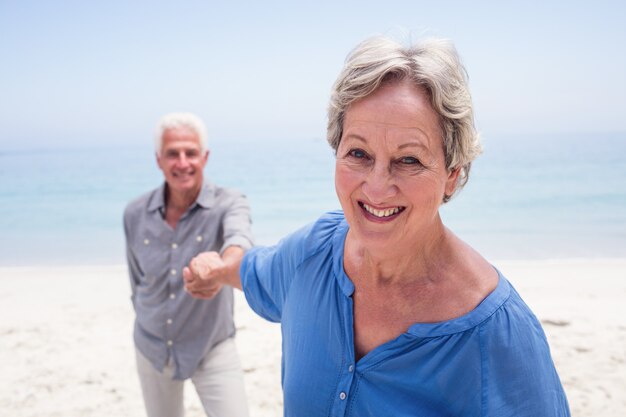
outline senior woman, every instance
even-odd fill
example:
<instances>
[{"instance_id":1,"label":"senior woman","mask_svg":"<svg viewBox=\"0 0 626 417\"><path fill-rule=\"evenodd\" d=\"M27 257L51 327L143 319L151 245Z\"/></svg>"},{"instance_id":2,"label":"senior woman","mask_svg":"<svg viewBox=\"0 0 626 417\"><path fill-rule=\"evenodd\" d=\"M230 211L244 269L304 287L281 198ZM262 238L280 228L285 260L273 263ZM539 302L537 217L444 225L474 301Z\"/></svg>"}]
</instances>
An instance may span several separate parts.
<instances>
[{"instance_id":1,"label":"senior woman","mask_svg":"<svg viewBox=\"0 0 626 417\"><path fill-rule=\"evenodd\" d=\"M374 38L361 43L349 56L333 90L329 110L328 139L336 154L335 188L343 210L326 214L314 223L281 240L275 247L251 249L244 258L239 270L226 268L215 254L206 253L193 260L184 274L188 291L197 297L210 297L224 284L242 288L252 309L267 320L281 323L283 342L282 377L285 416L569 416L568 404L539 322L504 276L479 254L443 225L438 208L466 183L472 161L481 151L474 125L472 105L464 69L453 46L445 40L430 40L407 48L386 38Z\"/></svg>"}]
</instances>

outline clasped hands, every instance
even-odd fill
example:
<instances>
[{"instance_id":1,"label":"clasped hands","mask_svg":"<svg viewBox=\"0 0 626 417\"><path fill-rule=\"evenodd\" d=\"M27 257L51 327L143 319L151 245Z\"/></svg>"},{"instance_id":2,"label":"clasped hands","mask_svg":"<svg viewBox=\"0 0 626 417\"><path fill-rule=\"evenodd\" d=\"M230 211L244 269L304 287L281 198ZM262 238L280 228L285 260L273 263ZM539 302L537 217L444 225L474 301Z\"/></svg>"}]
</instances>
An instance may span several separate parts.
<instances>
[{"instance_id":1,"label":"clasped hands","mask_svg":"<svg viewBox=\"0 0 626 417\"><path fill-rule=\"evenodd\" d=\"M224 284L224 280L227 269L225 262L217 252L203 252L192 259L188 267L183 268L183 277L186 291L196 298L209 299L213 298L220 290Z\"/></svg>"}]
</instances>

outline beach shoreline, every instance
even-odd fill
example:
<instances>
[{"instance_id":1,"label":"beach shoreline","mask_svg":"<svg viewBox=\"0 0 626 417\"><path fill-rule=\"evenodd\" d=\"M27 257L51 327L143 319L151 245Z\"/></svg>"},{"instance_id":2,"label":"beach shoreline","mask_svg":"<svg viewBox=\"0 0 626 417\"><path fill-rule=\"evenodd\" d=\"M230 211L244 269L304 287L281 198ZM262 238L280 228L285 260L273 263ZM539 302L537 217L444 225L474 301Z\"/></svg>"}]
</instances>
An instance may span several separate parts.
<instances>
[{"instance_id":1,"label":"beach shoreline","mask_svg":"<svg viewBox=\"0 0 626 417\"><path fill-rule=\"evenodd\" d=\"M0 409L15 417L38 416L144 416L142 400L135 369L132 339L133 316L127 272L124 265L103 266L0 267L0 365L4 371L0 377ZM622 416L626 406L626 310L622 302L626 294L626 258L556 260L498 261L493 263L513 285L541 321L549 341L554 360L568 397L572 415L613 417ZM280 387L280 326L257 317L249 308L241 291L235 291L235 319L238 333L236 338L244 372L251 417L282 416L282 395ZM203 411L189 383L186 389L187 417L202 416Z\"/></svg>"}]
</instances>

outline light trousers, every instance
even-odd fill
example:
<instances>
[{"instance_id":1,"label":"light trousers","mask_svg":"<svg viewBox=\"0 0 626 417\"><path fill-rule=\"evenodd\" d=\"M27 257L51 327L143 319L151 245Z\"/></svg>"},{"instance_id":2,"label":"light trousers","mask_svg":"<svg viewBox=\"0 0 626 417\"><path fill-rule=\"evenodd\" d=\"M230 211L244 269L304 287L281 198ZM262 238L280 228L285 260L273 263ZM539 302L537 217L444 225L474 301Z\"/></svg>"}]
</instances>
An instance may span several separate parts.
<instances>
[{"instance_id":1,"label":"light trousers","mask_svg":"<svg viewBox=\"0 0 626 417\"><path fill-rule=\"evenodd\" d=\"M191 378L207 416L212 417L248 417L248 409L241 366L233 338L229 338L212 348L202 360ZM184 417L184 385L185 381L172 379L176 367L170 362L161 373L136 349L137 368L142 389L146 411L148 417Z\"/></svg>"}]
</instances>

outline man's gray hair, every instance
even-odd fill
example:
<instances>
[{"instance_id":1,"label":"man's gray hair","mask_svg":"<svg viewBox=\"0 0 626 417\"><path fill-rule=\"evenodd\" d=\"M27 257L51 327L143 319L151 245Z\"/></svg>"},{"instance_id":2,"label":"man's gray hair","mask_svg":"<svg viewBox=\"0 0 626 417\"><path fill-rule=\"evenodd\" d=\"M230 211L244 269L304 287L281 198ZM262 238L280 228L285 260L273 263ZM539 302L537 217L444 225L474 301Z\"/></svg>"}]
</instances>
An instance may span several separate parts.
<instances>
[{"instance_id":1,"label":"man's gray hair","mask_svg":"<svg viewBox=\"0 0 626 417\"><path fill-rule=\"evenodd\" d=\"M207 151L207 135L205 125L199 117L191 113L169 113L162 117L158 122L155 134L155 145L156 153L160 155L162 148L163 135L166 130L170 129L185 128L193 130L198 136L202 152Z\"/></svg>"},{"instance_id":2,"label":"man's gray hair","mask_svg":"<svg viewBox=\"0 0 626 417\"><path fill-rule=\"evenodd\" d=\"M428 39L407 47L387 37L374 37L361 42L346 58L345 65L333 87L328 112L327 138L330 145L336 152L342 137L344 118L350 104L371 94L384 83L408 80L428 93L432 107L439 116L442 131L446 168L449 170L460 169L456 190L463 187L467 181L472 161L481 153L482 149L478 134L475 128L472 102L468 86L467 74L455 48L450 41L442 39ZM444 196L444 202L448 201L452 196Z\"/></svg>"}]
</instances>

